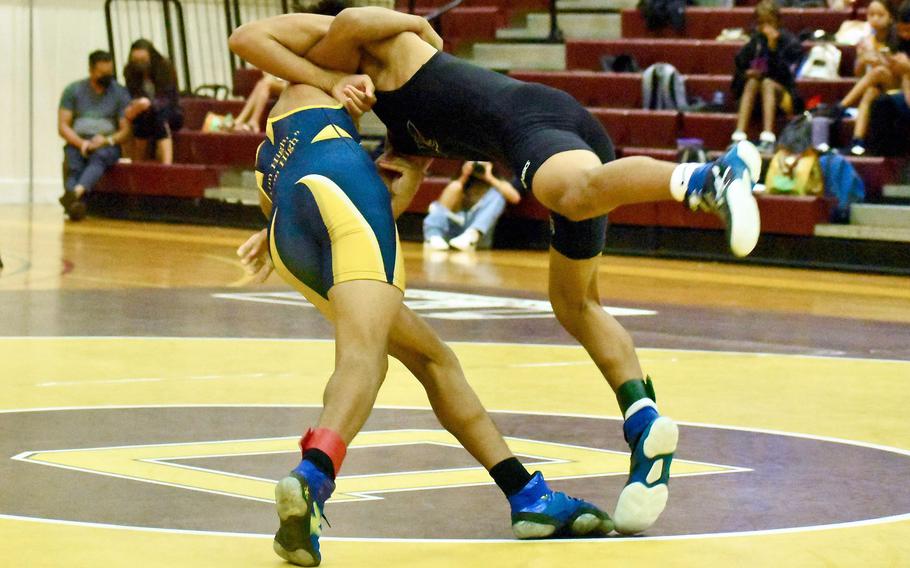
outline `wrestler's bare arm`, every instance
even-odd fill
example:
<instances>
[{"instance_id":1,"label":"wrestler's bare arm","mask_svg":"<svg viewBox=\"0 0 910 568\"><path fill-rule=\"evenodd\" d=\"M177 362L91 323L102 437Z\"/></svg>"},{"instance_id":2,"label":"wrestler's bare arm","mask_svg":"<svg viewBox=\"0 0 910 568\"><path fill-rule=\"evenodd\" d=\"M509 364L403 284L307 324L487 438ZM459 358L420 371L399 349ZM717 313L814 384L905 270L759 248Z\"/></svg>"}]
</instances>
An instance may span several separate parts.
<instances>
[{"instance_id":1,"label":"wrestler's bare arm","mask_svg":"<svg viewBox=\"0 0 910 568\"><path fill-rule=\"evenodd\" d=\"M244 59L264 71L294 83L310 85L328 92L345 73L327 70L307 60L303 56L324 37L332 22L332 17L313 14L292 14L278 16L245 24L234 31L229 40L231 50Z\"/></svg>"},{"instance_id":2,"label":"wrestler's bare arm","mask_svg":"<svg viewBox=\"0 0 910 568\"><path fill-rule=\"evenodd\" d=\"M353 73L357 71L364 50L373 44L386 40L403 33L412 32L438 49L442 49L442 40L425 18L378 7L362 7L343 10L334 20L325 36L306 54L307 58L317 64L327 68L347 71Z\"/></svg>"}]
</instances>

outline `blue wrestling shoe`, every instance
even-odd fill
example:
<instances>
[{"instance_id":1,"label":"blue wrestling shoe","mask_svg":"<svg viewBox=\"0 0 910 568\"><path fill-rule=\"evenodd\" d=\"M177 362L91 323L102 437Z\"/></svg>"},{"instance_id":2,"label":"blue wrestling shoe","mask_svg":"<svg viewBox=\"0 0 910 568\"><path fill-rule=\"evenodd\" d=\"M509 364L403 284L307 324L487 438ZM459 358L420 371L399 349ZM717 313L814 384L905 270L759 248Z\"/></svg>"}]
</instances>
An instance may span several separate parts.
<instances>
[{"instance_id":1,"label":"blue wrestling shoe","mask_svg":"<svg viewBox=\"0 0 910 568\"><path fill-rule=\"evenodd\" d=\"M687 182L685 197L685 202L692 211L701 210L717 214L724 222L730 248L736 256L743 257L749 254L757 244L761 226L758 205L752 193L754 184L759 180L762 164L761 157L754 145L747 141L740 141L734 145L722 156L713 162L700 167L692 173Z\"/></svg>"},{"instance_id":2,"label":"blue wrestling shoe","mask_svg":"<svg viewBox=\"0 0 910 568\"><path fill-rule=\"evenodd\" d=\"M523 539L545 538L554 535L582 536L592 534L607 535L613 528L613 523L609 516L592 504L582 500L570 497L561 492L555 492L550 489L540 472L535 472L532 478L522 490L508 498L512 513L512 528L516 538Z\"/></svg>"},{"instance_id":3,"label":"blue wrestling shoe","mask_svg":"<svg viewBox=\"0 0 910 568\"><path fill-rule=\"evenodd\" d=\"M624 427L628 433L630 426L635 428L634 420L649 420L632 448L630 474L626 485L620 495L614 515L615 528L618 533L629 535L638 533L653 525L664 509L669 495L668 486L671 462L678 443L678 427L670 418L659 416L654 408L644 408L629 418Z\"/></svg>"},{"instance_id":4,"label":"blue wrestling shoe","mask_svg":"<svg viewBox=\"0 0 910 568\"><path fill-rule=\"evenodd\" d=\"M274 538L273 549L280 557L289 562L301 566L318 566L321 561L319 542L322 514L325 502L331 495L335 487L334 481L319 470L308 461L304 461L288 475L279 482L275 491L277 510L280 521L280 527Z\"/></svg>"}]
</instances>

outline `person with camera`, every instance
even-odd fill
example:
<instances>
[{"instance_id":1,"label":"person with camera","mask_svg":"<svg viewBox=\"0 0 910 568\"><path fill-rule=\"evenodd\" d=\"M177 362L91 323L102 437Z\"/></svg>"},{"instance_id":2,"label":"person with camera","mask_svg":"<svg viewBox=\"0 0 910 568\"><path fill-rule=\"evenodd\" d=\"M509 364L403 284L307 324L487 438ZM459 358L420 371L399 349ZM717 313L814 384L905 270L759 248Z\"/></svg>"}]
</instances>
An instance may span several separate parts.
<instances>
[{"instance_id":1,"label":"person with camera","mask_svg":"<svg viewBox=\"0 0 910 568\"><path fill-rule=\"evenodd\" d=\"M495 176L491 162L465 161L462 167L459 177L454 179L445 187L438 200L431 203L423 225L425 244L431 250L448 250L452 248L463 251L472 251L478 248L488 248L492 245L493 230L507 203L518 204L522 197L512 184Z\"/></svg>"},{"instance_id":2,"label":"person with camera","mask_svg":"<svg viewBox=\"0 0 910 568\"><path fill-rule=\"evenodd\" d=\"M763 0L755 7L756 27L748 42L735 56L735 72L731 90L739 100L737 127L731 138L734 143L748 139L746 131L754 110L756 98L761 94L762 131L760 135L759 152L766 153L773 151L777 137L773 131L776 114L779 108L788 117L801 110L801 101L797 93L794 71L802 56L802 48L797 36L780 26L780 7L772 0Z\"/></svg>"}]
</instances>

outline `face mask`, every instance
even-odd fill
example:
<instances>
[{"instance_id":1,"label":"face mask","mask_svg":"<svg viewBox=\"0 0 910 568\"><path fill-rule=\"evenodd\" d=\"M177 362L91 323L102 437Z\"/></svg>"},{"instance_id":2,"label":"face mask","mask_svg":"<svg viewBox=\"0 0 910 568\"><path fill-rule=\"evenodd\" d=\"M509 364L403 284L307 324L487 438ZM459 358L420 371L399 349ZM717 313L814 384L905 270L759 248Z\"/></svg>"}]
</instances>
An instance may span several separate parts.
<instances>
[{"instance_id":1,"label":"face mask","mask_svg":"<svg viewBox=\"0 0 910 568\"><path fill-rule=\"evenodd\" d=\"M102 87L106 89L110 86L114 79L113 75L103 75L97 79L97 83Z\"/></svg>"}]
</instances>

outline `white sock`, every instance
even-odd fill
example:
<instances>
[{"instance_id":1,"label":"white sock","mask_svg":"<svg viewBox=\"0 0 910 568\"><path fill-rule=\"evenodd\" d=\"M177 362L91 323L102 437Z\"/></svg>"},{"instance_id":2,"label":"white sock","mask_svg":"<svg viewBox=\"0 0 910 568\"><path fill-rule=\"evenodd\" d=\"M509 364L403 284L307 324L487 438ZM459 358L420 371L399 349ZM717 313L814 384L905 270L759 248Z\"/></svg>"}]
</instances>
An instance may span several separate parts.
<instances>
[{"instance_id":1,"label":"white sock","mask_svg":"<svg viewBox=\"0 0 910 568\"><path fill-rule=\"evenodd\" d=\"M637 412L643 408L648 407L652 407L657 410L656 402L649 398L642 398L630 405L626 411L624 415L624 419L627 420L633 415Z\"/></svg>"},{"instance_id":2,"label":"white sock","mask_svg":"<svg viewBox=\"0 0 910 568\"><path fill-rule=\"evenodd\" d=\"M670 185L670 193L676 201L683 202L685 198L688 182L691 175L697 168L703 165L699 163L686 163L676 166L671 176Z\"/></svg>"}]
</instances>

